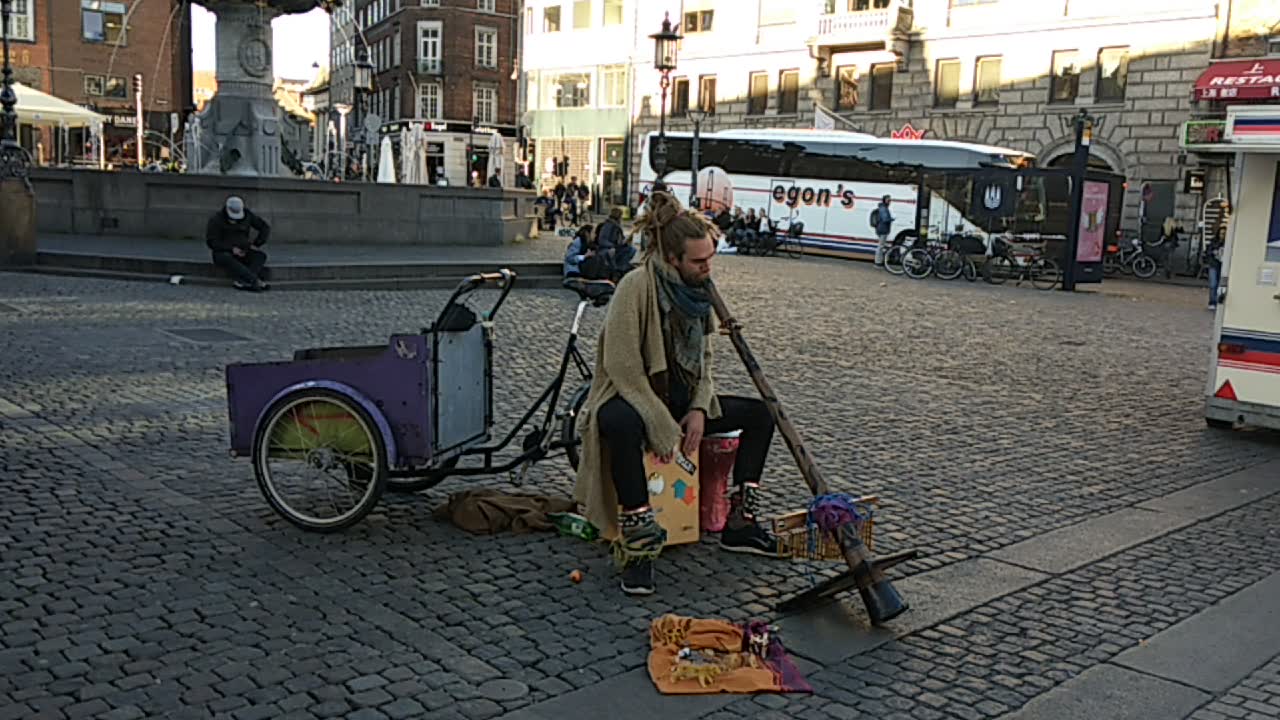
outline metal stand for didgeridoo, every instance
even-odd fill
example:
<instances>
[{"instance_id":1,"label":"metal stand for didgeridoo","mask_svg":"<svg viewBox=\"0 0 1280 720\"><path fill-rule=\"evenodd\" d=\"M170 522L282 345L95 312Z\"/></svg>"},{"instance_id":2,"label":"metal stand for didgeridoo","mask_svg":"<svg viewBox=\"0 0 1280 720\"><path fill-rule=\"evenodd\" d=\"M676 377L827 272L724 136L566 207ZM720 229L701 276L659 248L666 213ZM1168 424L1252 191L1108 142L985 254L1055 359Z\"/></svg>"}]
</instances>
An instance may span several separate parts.
<instances>
[{"instance_id":1,"label":"metal stand for didgeridoo","mask_svg":"<svg viewBox=\"0 0 1280 720\"><path fill-rule=\"evenodd\" d=\"M839 593L857 588L873 625L887 622L910 608L885 576L884 571L893 566L916 557L919 553L913 549L874 560L851 523L840 528L837 538L849 570L778 604L777 611L784 612L806 609L831 600ZM763 373L741 334L741 327L728 310L713 283L708 281L707 288L715 312L721 324L720 332L728 336L759 392L810 490L815 497L828 494L829 488Z\"/></svg>"}]
</instances>

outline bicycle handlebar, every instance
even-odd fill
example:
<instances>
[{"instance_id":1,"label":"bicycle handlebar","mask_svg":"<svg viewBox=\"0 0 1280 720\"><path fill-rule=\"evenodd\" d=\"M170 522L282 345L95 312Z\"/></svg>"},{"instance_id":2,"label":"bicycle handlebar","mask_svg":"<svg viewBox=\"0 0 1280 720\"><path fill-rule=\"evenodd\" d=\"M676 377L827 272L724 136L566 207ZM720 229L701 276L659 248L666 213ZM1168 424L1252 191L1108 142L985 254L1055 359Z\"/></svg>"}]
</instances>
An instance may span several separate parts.
<instances>
[{"instance_id":1,"label":"bicycle handlebar","mask_svg":"<svg viewBox=\"0 0 1280 720\"><path fill-rule=\"evenodd\" d=\"M490 310L483 316L488 320L492 320L512 289L518 276L512 269L502 268L498 272L488 273L479 273L468 276L461 281L441 311L434 326L442 325L449 312L461 298L483 286L491 284L502 289L501 294Z\"/></svg>"}]
</instances>

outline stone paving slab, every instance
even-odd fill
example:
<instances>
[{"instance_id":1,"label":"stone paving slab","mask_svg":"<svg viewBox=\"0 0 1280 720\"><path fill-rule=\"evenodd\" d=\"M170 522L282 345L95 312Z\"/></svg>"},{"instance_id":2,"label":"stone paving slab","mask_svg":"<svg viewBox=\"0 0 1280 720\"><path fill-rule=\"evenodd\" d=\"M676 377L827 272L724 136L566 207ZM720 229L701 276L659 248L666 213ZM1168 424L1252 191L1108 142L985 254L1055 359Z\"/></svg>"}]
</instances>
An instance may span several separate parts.
<instances>
[{"instance_id":1,"label":"stone paving slab","mask_svg":"<svg viewBox=\"0 0 1280 720\"><path fill-rule=\"evenodd\" d=\"M1237 685L1224 694L1196 711L1188 720L1225 720L1244 717L1253 720L1269 720L1280 717L1280 654L1274 659L1255 671Z\"/></svg>"},{"instance_id":2,"label":"stone paving slab","mask_svg":"<svg viewBox=\"0 0 1280 720\"><path fill-rule=\"evenodd\" d=\"M729 704L740 696L726 694L685 696L679 695L664 695L657 692L649 676L647 668L638 668L596 685L564 694L554 699L525 708L530 720L562 720L573 717L584 718L606 718L612 720L691 720Z\"/></svg>"},{"instance_id":3,"label":"stone paving slab","mask_svg":"<svg viewBox=\"0 0 1280 720\"><path fill-rule=\"evenodd\" d=\"M1186 517L1132 508L1127 508L1052 531L990 553L990 558L1047 573L1058 574L1069 572L1190 523Z\"/></svg>"},{"instance_id":4,"label":"stone paving slab","mask_svg":"<svg viewBox=\"0 0 1280 720\"><path fill-rule=\"evenodd\" d=\"M880 627L871 626L857 592L847 593L836 601L813 610L782 618L778 623L788 647L796 653L825 665L834 664L884 645L894 639L931 626L985 604L1003 595L1029 586L1046 578L1044 574L986 559L975 559L893 581L894 586L911 606L906 613Z\"/></svg>"},{"instance_id":5,"label":"stone paving slab","mask_svg":"<svg viewBox=\"0 0 1280 720\"><path fill-rule=\"evenodd\" d=\"M1180 684L1109 664L1104 664L1092 668L1032 701L1014 713L1004 716L1006 720L1145 720L1182 718L1209 699L1207 693Z\"/></svg>"},{"instance_id":6,"label":"stone paving slab","mask_svg":"<svg viewBox=\"0 0 1280 720\"><path fill-rule=\"evenodd\" d=\"M1254 466L1226 476L1138 504L1140 508L1161 512L1179 514L1194 519L1208 517L1240 506L1280 491L1280 462L1271 462Z\"/></svg>"},{"instance_id":7,"label":"stone paving slab","mask_svg":"<svg viewBox=\"0 0 1280 720\"><path fill-rule=\"evenodd\" d=\"M1141 645L1119 655L1113 662L1138 671L1213 692L1223 692L1237 684L1257 668L1280 653L1280 572L1225 598L1219 603L1154 636Z\"/></svg>"}]
</instances>

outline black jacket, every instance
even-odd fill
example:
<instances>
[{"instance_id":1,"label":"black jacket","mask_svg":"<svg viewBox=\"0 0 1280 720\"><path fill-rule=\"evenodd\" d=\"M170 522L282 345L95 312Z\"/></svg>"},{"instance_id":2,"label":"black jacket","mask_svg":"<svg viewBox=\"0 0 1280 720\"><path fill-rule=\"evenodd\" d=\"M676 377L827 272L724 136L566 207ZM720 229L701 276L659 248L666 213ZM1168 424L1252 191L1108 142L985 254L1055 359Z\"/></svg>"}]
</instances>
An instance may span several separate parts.
<instances>
[{"instance_id":1,"label":"black jacket","mask_svg":"<svg viewBox=\"0 0 1280 720\"><path fill-rule=\"evenodd\" d=\"M625 234L621 226L610 218L600 225L597 237L599 246L603 249L616 248L622 246L625 242Z\"/></svg>"},{"instance_id":2,"label":"black jacket","mask_svg":"<svg viewBox=\"0 0 1280 720\"><path fill-rule=\"evenodd\" d=\"M219 210L208 221L206 231L206 243L210 250L216 252L228 252L237 247L247 249L253 246L260 246L266 243L270 234L270 227L267 222L246 208L244 218L240 220L232 220L226 216L225 210ZM258 231L256 238L250 238L254 230Z\"/></svg>"}]
</instances>

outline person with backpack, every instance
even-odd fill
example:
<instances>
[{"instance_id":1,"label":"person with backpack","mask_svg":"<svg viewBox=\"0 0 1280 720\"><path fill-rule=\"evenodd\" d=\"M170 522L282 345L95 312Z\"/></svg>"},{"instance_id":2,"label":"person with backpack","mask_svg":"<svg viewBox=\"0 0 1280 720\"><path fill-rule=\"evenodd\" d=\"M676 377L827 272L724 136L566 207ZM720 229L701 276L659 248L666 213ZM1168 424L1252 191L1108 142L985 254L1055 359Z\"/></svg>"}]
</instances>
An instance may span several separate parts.
<instances>
[{"instance_id":1,"label":"person with backpack","mask_svg":"<svg viewBox=\"0 0 1280 720\"><path fill-rule=\"evenodd\" d=\"M887 251L889 238L894 220L890 208L891 199L890 195L884 195L880 203L872 212L869 219L870 224L874 229L878 239L878 243L875 258L875 266L883 267L885 255Z\"/></svg>"}]
</instances>

